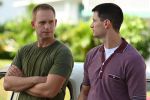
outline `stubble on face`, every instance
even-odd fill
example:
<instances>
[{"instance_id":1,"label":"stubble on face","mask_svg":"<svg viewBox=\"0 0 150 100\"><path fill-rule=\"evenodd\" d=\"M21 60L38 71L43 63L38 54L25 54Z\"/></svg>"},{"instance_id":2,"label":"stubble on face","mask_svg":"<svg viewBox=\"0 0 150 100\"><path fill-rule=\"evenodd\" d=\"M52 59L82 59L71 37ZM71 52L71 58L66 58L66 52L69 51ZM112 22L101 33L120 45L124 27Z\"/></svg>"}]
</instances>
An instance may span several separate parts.
<instances>
[{"instance_id":1,"label":"stubble on face","mask_svg":"<svg viewBox=\"0 0 150 100\"><path fill-rule=\"evenodd\" d=\"M56 25L56 21L55 16L51 10L39 10L36 15L35 19L34 20L34 26L33 26L36 31L36 32L38 39L41 39L54 38L54 34Z\"/></svg>"},{"instance_id":2,"label":"stubble on face","mask_svg":"<svg viewBox=\"0 0 150 100\"><path fill-rule=\"evenodd\" d=\"M102 39L105 37L105 29L103 23L103 21L101 21L98 15L98 12L94 12L93 17L93 21L91 25L92 31L93 31L93 35L95 38Z\"/></svg>"}]
</instances>

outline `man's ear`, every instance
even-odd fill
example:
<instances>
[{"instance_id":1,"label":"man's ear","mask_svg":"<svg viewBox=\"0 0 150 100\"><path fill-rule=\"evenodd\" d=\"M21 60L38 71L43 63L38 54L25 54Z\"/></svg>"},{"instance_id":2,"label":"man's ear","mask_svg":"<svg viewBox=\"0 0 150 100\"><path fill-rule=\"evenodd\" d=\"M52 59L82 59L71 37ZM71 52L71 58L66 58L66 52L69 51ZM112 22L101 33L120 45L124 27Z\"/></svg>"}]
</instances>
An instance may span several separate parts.
<instances>
[{"instance_id":1,"label":"man's ear","mask_svg":"<svg viewBox=\"0 0 150 100\"><path fill-rule=\"evenodd\" d=\"M31 23L33 30L35 27L35 23L32 19Z\"/></svg>"},{"instance_id":2,"label":"man's ear","mask_svg":"<svg viewBox=\"0 0 150 100\"><path fill-rule=\"evenodd\" d=\"M57 19L55 19L55 27L57 24Z\"/></svg>"},{"instance_id":3,"label":"man's ear","mask_svg":"<svg viewBox=\"0 0 150 100\"><path fill-rule=\"evenodd\" d=\"M107 29L111 27L112 26L110 20L106 19L105 21L104 19L104 25L105 29Z\"/></svg>"}]
</instances>

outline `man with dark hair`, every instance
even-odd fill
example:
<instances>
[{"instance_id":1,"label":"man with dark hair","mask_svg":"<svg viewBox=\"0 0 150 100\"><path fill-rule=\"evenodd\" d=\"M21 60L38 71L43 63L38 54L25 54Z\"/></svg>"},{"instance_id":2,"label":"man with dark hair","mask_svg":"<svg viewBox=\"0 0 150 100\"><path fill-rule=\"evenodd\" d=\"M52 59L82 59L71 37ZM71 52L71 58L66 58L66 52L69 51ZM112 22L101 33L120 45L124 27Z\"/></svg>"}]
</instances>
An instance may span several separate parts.
<instances>
[{"instance_id":1,"label":"man with dark hair","mask_svg":"<svg viewBox=\"0 0 150 100\"><path fill-rule=\"evenodd\" d=\"M33 10L33 14L32 12L33 17L31 23L33 28L35 29L37 37L37 42L27 45L23 47L19 50L10 67L4 79L4 89L8 91L11 91L20 92L18 100L64 100L66 86L73 67L73 58L71 53L69 49L62 43L55 39L54 34L57 21L55 17L55 11L53 7L48 4L38 4Z\"/></svg>"},{"instance_id":2,"label":"man with dark hair","mask_svg":"<svg viewBox=\"0 0 150 100\"><path fill-rule=\"evenodd\" d=\"M87 55L86 60L84 66L84 77L80 94L78 100L146 100L146 83L145 70L146 68L143 57L137 52L137 50L127 43L125 39L121 37L119 32L121 25L123 21L123 13L120 7L115 4L111 3L105 3L98 5L92 10L94 14L93 15L93 22L91 25L94 34L94 38L95 37L103 40L103 45L95 47L96 48L91 49Z\"/></svg>"}]
</instances>

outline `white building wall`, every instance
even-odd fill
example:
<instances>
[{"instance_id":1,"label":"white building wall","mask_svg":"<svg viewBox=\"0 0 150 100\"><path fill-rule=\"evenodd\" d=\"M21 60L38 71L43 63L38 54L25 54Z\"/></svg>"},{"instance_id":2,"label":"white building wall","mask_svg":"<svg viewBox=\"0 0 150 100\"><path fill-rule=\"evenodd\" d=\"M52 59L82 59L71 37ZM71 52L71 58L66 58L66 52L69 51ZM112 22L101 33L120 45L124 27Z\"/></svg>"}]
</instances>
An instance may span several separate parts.
<instances>
[{"instance_id":1,"label":"white building wall","mask_svg":"<svg viewBox=\"0 0 150 100\"><path fill-rule=\"evenodd\" d=\"M61 23L74 23L78 22L79 19L78 14L78 2L70 1L65 0L67 1L63 1L48 3L51 5L55 8L56 12L56 17L58 20L58 24Z\"/></svg>"},{"instance_id":2,"label":"white building wall","mask_svg":"<svg viewBox=\"0 0 150 100\"><path fill-rule=\"evenodd\" d=\"M7 21L11 19L13 19L17 16L20 16L24 14L25 10L25 7L21 7L17 8L12 6L14 5L12 5L14 1L15 0L2 0L3 2L1 6L0 7L0 23L5 23L3 22Z\"/></svg>"},{"instance_id":3,"label":"white building wall","mask_svg":"<svg viewBox=\"0 0 150 100\"><path fill-rule=\"evenodd\" d=\"M55 1L49 0L45 0L45 4L46 3L48 3L54 7L56 11L56 17L58 21L58 24L63 23L77 23L79 21L78 10L78 5L80 0L53 0ZM44 2L36 2L36 0L26 0L27 1L23 0L3 0L3 4L0 8L0 23L3 23L8 20L13 19L17 16L23 16L24 13L25 15L26 6L30 4L31 3L44 3ZM37 0L38 1L40 0Z\"/></svg>"}]
</instances>

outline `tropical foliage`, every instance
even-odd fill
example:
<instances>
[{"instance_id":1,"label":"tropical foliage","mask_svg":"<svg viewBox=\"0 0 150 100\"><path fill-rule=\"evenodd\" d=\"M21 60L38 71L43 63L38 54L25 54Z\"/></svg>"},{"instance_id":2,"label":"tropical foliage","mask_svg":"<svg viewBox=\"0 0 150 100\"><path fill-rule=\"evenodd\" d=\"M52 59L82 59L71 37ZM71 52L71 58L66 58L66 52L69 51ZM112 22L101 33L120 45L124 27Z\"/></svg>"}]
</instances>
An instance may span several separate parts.
<instances>
[{"instance_id":1,"label":"tropical foliage","mask_svg":"<svg viewBox=\"0 0 150 100\"><path fill-rule=\"evenodd\" d=\"M32 28L30 24L31 19L28 15L28 17L21 17L16 19L18 20L13 20L5 23L4 25L0 25L0 57L3 58L12 58L18 49L22 46L26 44L28 44L36 40L36 37L35 32ZM88 21L86 22L81 21L77 24L73 25L65 23L58 26L56 30L56 38L62 41L68 45L72 51L75 61L83 61L85 57L87 52L93 47L98 45L102 43L100 41L93 38L92 32L90 28L91 21ZM134 47L138 49L138 51L142 54L145 59L149 57L150 53L149 49L150 45L150 32L147 24L145 20L142 19L137 17L125 16L125 19L120 32L123 37L127 39L129 43L131 43Z\"/></svg>"}]
</instances>

